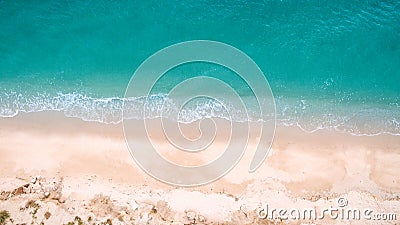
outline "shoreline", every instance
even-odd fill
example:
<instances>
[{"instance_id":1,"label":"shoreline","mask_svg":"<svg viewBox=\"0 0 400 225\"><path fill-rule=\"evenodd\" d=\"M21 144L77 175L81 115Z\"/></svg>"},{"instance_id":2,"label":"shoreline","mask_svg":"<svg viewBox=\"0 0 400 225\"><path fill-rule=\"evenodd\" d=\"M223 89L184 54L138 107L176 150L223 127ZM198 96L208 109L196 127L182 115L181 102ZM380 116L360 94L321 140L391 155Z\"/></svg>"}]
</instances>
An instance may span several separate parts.
<instances>
[{"instance_id":1,"label":"shoreline","mask_svg":"<svg viewBox=\"0 0 400 225\"><path fill-rule=\"evenodd\" d=\"M209 224L223 223L228 224L260 224L279 220L261 220L257 218L256 211L262 204L267 203L275 207L297 208L314 207L319 208L335 205L338 198L345 197L351 207L369 207L382 212L398 211L400 207L400 137L391 135L367 136L356 136L323 130L310 133L306 133L297 128L278 127L271 151L264 163L255 173L248 174L248 167L253 154L247 151L237 166L224 177L208 185L191 188L176 188L155 180L140 169L129 154L123 134L121 124L103 124L83 121L76 118L67 118L61 113L28 113L12 118L0 118L0 136L1 140L0 153L0 192L7 193L27 184L34 186L32 179L39 176L44 186L62 181L60 198L43 198L35 194L23 191L17 195L3 197L0 201L0 210L8 210L15 223L29 223L32 219L28 211L18 210L30 200L37 201L41 207L37 212L37 224L42 219L45 224L63 224L73 220L76 215L86 220L89 216L98 223L110 219L114 224L123 223L140 223L144 217L149 223L182 224L188 223ZM325 220L321 221L315 220L316 224L341 224L340 220ZM171 159L184 161L183 155L171 154ZM281 224L300 224L300 220L286 220ZM165 140L156 134L156 138L161 145L165 145ZM47 209L53 216L48 219L43 218ZM251 147L256 137L250 135L249 147ZM210 154L200 159L207 160L216 155ZM351 221L355 224L364 224L366 221ZM189 133L196 136L195 131L189 127ZM385 221L392 224L399 221L399 214L396 221ZM142 133L138 131L138 143ZM211 210L207 205L216 207Z\"/></svg>"},{"instance_id":2,"label":"shoreline","mask_svg":"<svg viewBox=\"0 0 400 225\"><path fill-rule=\"evenodd\" d=\"M353 136L366 136L368 137L384 135L400 136L399 130L397 129L399 124L396 117L386 121L380 120L388 115L374 115L370 117L357 118L354 120L350 118L348 122L340 117L331 118L334 122L335 120L339 123L331 124L325 120L312 120L313 115L308 115L302 119L289 117L278 116L282 113L277 112L277 127L280 127L288 129L299 129L307 133L311 133L323 131L338 133L349 134ZM67 118L78 119L85 122L92 123L98 123L108 125L118 125L122 124L122 118L121 109L116 110L111 113L107 112L103 115L104 111L101 110L92 115L85 115L85 113L77 115L70 111L73 109L64 110L66 109L50 109L35 111L35 110L26 112L25 110L17 111L11 115L1 115L0 119L15 118L22 118L29 117L29 115L36 115L40 114L49 115L57 115L58 119ZM192 124L205 119L209 117L201 117L197 118L178 122L184 124ZM250 121L240 120L235 120L235 123L257 123L256 121L250 119ZM221 116L211 117L219 120L229 120L229 118ZM390 114L392 115L397 113L397 109L392 105L388 106L393 108ZM381 107L388 107L387 105L373 105L377 110ZM154 118L147 118L147 120L153 120L160 119L160 117L154 115ZM119 99L119 97L108 97L107 100ZM100 108L105 107L97 102L96 108ZM134 116L133 120L139 121L143 120L138 117ZM353 125L351 127L343 126L349 123ZM316 125L321 123L326 125L322 127ZM166 121L171 119L164 117ZM389 127L391 129L384 129Z\"/></svg>"}]
</instances>

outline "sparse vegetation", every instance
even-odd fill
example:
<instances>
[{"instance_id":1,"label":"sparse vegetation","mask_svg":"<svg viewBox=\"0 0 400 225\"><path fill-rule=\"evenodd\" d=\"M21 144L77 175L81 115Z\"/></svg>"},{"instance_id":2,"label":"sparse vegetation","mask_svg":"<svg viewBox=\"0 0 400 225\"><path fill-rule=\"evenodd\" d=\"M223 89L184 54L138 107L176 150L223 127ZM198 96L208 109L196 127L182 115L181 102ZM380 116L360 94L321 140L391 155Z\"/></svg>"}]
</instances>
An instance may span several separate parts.
<instances>
[{"instance_id":1,"label":"sparse vegetation","mask_svg":"<svg viewBox=\"0 0 400 225\"><path fill-rule=\"evenodd\" d=\"M45 219L47 220L51 217L51 213L47 211L44 215Z\"/></svg>"},{"instance_id":2,"label":"sparse vegetation","mask_svg":"<svg viewBox=\"0 0 400 225\"><path fill-rule=\"evenodd\" d=\"M3 211L0 211L0 225L4 225L6 223L7 219L11 218L10 217L9 212L5 210L1 210Z\"/></svg>"},{"instance_id":3,"label":"sparse vegetation","mask_svg":"<svg viewBox=\"0 0 400 225\"><path fill-rule=\"evenodd\" d=\"M31 224L32 224L36 223L34 222L37 218L36 214L40 207L40 205L33 200L30 200L26 203L25 208L26 209L32 209L34 210L29 213L32 215L32 220Z\"/></svg>"},{"instance_id":4,"label":"sparse vegetation","mask_svg":"<svg viewBox=\"0 0 400 225\"><path fill-rule=\"evenodd\" d=\"M107 219L105 225L112 225L112 223L111 219Z\"/></svg>"},{"instance_id":5,"label":"sparse vegetation","mask_svg":"<svg viewBox=\"0 0 400 225\"><path fill-rule=\"evenodd\" d=\"M34 208L34 209L38 209L40 207L34 200L30 200L26 203L25 208L25 209Z\"/></svg>"},{"instance_id":6,"label":"sparse vegetation","mask_svg":"<svg viewBox=\"0 0 400 225\"><path fill-rule=\"evenodd\" d=\"M79 216L75 216L74 221L75 221L79 224L77 225L84 225L83 221L82 220Z\"/></svg>"}]
</instances>

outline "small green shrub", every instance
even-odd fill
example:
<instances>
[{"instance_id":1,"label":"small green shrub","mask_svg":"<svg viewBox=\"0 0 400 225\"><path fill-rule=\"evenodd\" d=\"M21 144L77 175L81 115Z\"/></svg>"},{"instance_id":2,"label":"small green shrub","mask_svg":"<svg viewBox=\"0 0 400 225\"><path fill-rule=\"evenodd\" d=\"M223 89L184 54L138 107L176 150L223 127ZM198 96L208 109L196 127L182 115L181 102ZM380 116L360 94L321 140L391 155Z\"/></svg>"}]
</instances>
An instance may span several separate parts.
<instances>
[{"instance_id":1,"label":"small green shrub","mask_svg":"<svg viewBox=\"0 0 400 225\"><path fill-rule=\"evenodd\" d=\"M0 211L0 225L4 225L8 218L10 218L9 212L4 210Z\"/></svg>"}]
</instances>

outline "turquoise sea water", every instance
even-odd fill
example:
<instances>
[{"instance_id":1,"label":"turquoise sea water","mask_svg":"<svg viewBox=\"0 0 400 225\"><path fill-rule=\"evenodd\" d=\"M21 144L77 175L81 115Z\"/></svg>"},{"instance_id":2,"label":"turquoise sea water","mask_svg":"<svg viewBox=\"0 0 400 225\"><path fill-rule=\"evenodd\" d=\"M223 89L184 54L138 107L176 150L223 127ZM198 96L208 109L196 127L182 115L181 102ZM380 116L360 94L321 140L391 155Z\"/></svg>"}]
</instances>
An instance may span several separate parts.
<instances>
[{"instance_id":1,"label":"turquoise sea water","mask_svg":"<svg viewBox=\"0 0 400 225\"><path fill-rule=\"evenodd\" d=\"M400 134L400 1L316 1L265 0L261 1L173 1L14 1L0 0L0 116L13 117L20 111L31 112L47 110L63 111L66 115L99 122L116 123L121 120L121 107L125 89L135 69L148 57L160 49L179 42L198 39L220 41L236 47L250 56L264 72L276 97L278 124L290 126L299 126L307 131L327 128L362 135L370 135L382 133ZM197 75L222 77L238 88L241 95L246 96L246 90L235 80L229 81L230 74L222 68L209 66L195 66L174 70L156 90L154 98L155 107L166 98L165 94L173 84L184 78ZM188 121L208 116L224 116L216 102L209 101L194 106L186 114Z\"/></svg>"}]
</instances>

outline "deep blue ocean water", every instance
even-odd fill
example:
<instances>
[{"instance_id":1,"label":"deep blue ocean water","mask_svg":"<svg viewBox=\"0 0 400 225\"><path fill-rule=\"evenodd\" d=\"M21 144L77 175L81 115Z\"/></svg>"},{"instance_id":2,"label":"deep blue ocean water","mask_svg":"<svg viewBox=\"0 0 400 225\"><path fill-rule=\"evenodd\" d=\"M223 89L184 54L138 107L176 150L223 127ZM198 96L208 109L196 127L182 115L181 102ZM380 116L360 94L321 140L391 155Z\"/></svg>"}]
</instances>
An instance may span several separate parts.
<instances>
[{"instance_id":1,"label":"deep blue ocean water","mask_svg":"<svg viewBox=\"0 0 400 225\"><path fill-rule=\"evenodd\" d=\"M299 126L308 132L326 128L360 135L386 133L400 135L400 1L337 1L319 0L299 1L279 0L249 1L240 0L218 1L72 1L14 1L0 0L0 116L13 117L20 111L30 112L52 110L63 111L66 115L99 122L116 123L121 120L121 107L125 89L135 69L148 57L160 49L179 42L193 40L212 40L226 43L243 51L257 63L264 73L276 98L278 125ZM183 78L198 75L222 77L228 80L230 75L222 68L205 66L200 68L193 67L177 69L155 90L154 105L164 100L171 85ZM209 101L192 107L186 114L189 121L209 115L218 117L223 115L215 102ZM246 91L233 79L230 84L238 86L240 94L246 96Z\"/></svg>"}]
</instances>

